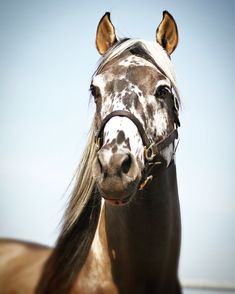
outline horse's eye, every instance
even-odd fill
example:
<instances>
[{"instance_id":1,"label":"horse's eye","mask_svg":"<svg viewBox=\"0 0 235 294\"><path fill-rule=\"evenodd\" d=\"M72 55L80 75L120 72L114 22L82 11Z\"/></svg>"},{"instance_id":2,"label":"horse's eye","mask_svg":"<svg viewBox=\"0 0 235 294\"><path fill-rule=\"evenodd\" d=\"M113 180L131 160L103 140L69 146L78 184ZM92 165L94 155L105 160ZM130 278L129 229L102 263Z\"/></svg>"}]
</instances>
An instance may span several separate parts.
<instances>
[{"instance_id":1,"label":"horse's eye","mask_svg":"<svg viewBox=\"0 0 235 294\"><path fill-rule=\"evenodd\" d=\"M162 85L158 87L155 93L155 97L157 98L161 98L163 99L167 98L167 96L172 94L170 88L167 86Z\"/></svg>"},{"instance_id":2,"label":"horse's eye","mask_svg":"<svg viewBox=\"0 0 235 294\"><path fill-rule=\"evenodd\" d=\"M100 93L100 89L92 84L91 83L90 90L90 91L92 95L94 98L95 103L97 103L97 101L101 95Z\"/></svg>"}]
</instances>

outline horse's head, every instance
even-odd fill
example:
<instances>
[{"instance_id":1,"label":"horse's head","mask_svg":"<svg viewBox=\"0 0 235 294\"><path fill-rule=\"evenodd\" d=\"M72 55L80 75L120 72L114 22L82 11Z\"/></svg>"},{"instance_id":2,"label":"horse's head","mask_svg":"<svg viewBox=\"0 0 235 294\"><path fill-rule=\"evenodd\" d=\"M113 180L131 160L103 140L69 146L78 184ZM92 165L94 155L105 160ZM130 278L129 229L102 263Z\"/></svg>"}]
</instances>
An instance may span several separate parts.
<instances>
[{"instance_id":1,"label":"horse's head","mask_svg":"<svg viewBox=\"0 0 235 294\"><path fill-rule=\"evenodd\" d=\"M148 42L140 40L132 40L128 39L117 41L114 27L110 20L109 13L105 13L98 26L96 40L97 49L103 57L91 83L91 91L96 103L96 126L97 130L96 141L98 148L97 156L93 166L93 174L100 192L103 197L113 204L125 204L137 191L146 172L146 167L157 163L155 159L161 157L160 163L168 165L173 158L175 133L178 123L178 101L176 97L177 90L173 71L169 56L177 46L178 39L177 28L174 20L168 12L163 12L163 19L156 32L156 42Z\"/></svg>"}]
</instances>

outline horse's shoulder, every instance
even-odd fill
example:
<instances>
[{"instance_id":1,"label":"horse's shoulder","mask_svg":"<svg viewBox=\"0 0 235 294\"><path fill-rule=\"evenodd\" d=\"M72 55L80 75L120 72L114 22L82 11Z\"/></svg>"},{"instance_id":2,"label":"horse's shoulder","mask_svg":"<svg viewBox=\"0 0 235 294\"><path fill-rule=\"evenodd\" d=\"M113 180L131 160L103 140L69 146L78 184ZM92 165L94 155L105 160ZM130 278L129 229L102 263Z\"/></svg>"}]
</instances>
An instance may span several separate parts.
<instances>
[{"instance_id":1,"label":"horse's shoulder","mask_svg":"<svg viewBox=\"0 0 235 294\"><path fill-rule=\"evenodd\" d=\"M41 252L44 251L44 252L52 250L49 247L45 245L32 242L25 241L21 240L11 239L0 239L0 252L2 253L7 252L11 252L17 254L26 252L35 251Z\"/></svg>"},{"instance_id":2,"label":"horse's shoulder","mask_svg":"<svg viewBox=\"0 0 235 294\"><path fill-rule=\"evenodd\" d=\"M4 290L4 293L33 293L35 287L38 280L43 266L51 251L49 247L42 245L34 243L17 240L7 239L0 239L0 288Z\"/></svg>"}]
</instances>

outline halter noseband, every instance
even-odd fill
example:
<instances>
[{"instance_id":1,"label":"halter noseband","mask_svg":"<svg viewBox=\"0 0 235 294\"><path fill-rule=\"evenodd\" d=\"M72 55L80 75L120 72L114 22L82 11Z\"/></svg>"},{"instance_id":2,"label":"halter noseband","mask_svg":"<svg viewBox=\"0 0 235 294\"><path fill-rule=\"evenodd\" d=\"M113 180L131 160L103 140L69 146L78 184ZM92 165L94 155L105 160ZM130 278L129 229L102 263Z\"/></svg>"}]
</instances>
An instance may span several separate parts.
<instances>
[{"instance_id":1,"label":"halter noseband","mask_svg":"<svg viewBox=\"0 0 235 294\"><path fill-rule=\"evenodd\" d=\"M123 110L117 110L108 114L103 120L100 127L97 131L95 137L95 141L98 151L102 147L103 143L103 132L106 125L111 118L118 116L122 117L126 117L134 123L137 128L141 138L144 146L144 150L145 166L143 172L144 176L139 187L139 190L143 190L147 183L151 180L153 176L149 175L153 167L158 164L162 164L158 156L161 151L172 143L173 143L175 139L178 139L178 133L177 128L170 132L168 136L156 143L150 140L147 135L141 123L138 118L134 116L131 112Z\"/></svg>"}]
</instances>

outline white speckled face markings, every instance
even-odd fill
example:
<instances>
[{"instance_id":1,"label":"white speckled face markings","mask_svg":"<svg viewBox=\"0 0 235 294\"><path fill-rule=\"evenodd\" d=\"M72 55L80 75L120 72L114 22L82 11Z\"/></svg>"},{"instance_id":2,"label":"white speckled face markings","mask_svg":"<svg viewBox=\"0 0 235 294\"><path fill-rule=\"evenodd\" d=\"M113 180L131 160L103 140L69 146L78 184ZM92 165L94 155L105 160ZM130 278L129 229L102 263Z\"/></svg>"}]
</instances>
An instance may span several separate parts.
<instances>
[{"instance_id":1,"label":"white speckled face markings","mask_svg":"<svg viewBox=\"0 0 235 294\"><path fill-rule=\"evenodd\" d=\"M160 86L162 85L165 86L169 86L167 87L171 88L171 84L169 80L166 78L164 79L162 79L158 81L157 80L156 89Z\"/></svg>"},{"instance_id":2,"label":"white speckled face markings","mask_svg":"<svg viewBox=\"0 0 235 294\"><path fill-rule=\"evenodd\" d=\"M154 133L156 137L162 137L167 134L167 129L169 122L168 114L166 108L162 107L158 101L155 102L154 105L153 122L151 130L152 136L154 136ZM156 100L156 99L153 95L152 99L154 99Z\"/></svg>"},{"instance_id":3,"label":"white speckled face markings","mask_svg":"<svg viewBox=\"0 0 235 294\"><path fill-rule=\"evenodd\" d=\"M119 153L123 153L130 152L134 155L135 158L138 158L141 163L144 164L143 151L143 143L137 128L133 122L129 119L125 117L120 117L116 116L111 119L106 125L104 131L105 136L104 139L104 146L108 146L109 143L111 148L107 148L104 153L103 151L105 161L108 163L113 155L113 150L112 148L116 145L118 149ZM125 139L119 143L117 139L118 135L121 131L125 134Z\"/></svg>"},{"instance_id":4,"label":"white speckled face markings","mask_svg":"<svg viewBox=\"0 0 235 294\"><path fill-rule=\"evenodd\" d=\"M100 75L96 75L93 79L92 83L94 86L99 88L100 90L101 95L103 96L105 94L104 90L105 88L106 82L102 74L98 74Z\"/></svg>"},{"instance_id":5,"label":"white speckled face markings","mask_svg":"<svg viewBox=\"0 0 235 294\"><path fill-rule=\"evenodd\" d=\"M149 66L154 67L151 63L144 59L140 57L133 55L129 55L128 57L123 60L118 64L121 66L128 67L133 65L134 66L138 65L139 66L146 66L146 64Z\"/></svg>"},{"instance_id":6,"label":"white speckled face markings","mask_svg":"<svg viewBox=\"0 0 235 294\"><path fill-rule=\"evenodd\" d=\"M111 72L105 70L94 77L93 84L100 89L102 104L100 111L101 120L103 119L111 112L118 110L124 110L130 112L140 120L149 138L155 141L160 140L166 136L172 128L173 124L166 102L156 98L155 93L158 87L163 85L171 88L171 83L169 79L162 75L158 68L145 59L135 55L127 55L127 56L113 62ZM125 138L129 140L130 151L144 167L144 162L143 153L144 147L140 135L136 127L132 121L125 117L113 117L106 125L104 131L104 145L110 145L110 148L106 148L104 155L108 163L113 153L112 152L110 142L116 139L119 131L124 131ZM162 153L167 162L173 152L168 148L169 152L166 150ZM121 144L117 146L119 152L126 152L125 145Z\"/></svg>"}]
</instances>

